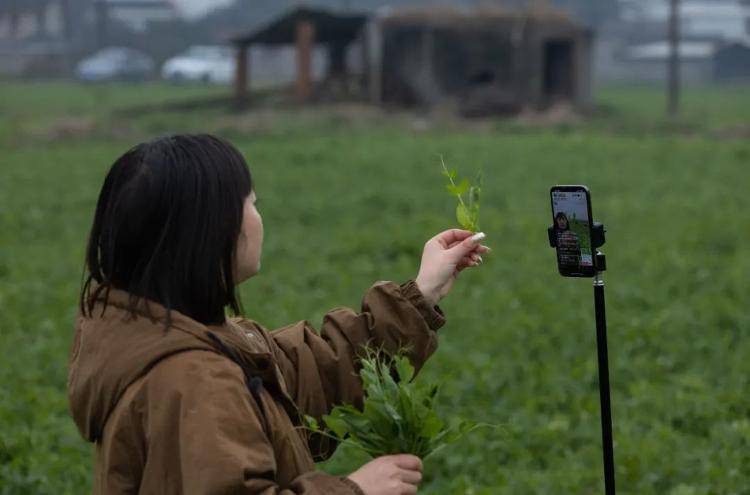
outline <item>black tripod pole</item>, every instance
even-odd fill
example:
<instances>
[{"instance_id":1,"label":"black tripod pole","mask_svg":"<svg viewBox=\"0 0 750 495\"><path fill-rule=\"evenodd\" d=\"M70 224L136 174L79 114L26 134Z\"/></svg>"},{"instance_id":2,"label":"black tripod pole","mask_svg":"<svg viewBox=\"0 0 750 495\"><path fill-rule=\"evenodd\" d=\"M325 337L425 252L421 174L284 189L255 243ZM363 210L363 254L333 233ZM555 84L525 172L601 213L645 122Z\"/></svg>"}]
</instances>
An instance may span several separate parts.
<instances>
[{"instance_id":1,"label":"black tripod pole","mask_svg":"<svg viewBox=\"0 0 750 495\"><path fill-rule=\"evenodd\" d=\"M595 273L593 281L596 324L600 397L603 459L606 495L615 495L615 479L610 392L605 305L603 273L606 269L606 259L604 254L597 249L595 259ZM601 247L605 242L605 230L603 224L593 221L591 231L592 248ZM548 228L549 243L551 247L557 247L557 234L555 225ZM586 276L591 276L588 271ZM570 276L581 276L579 275L566 275Z\"/></svg>"},{"instance_id":2,"label":"black tripod pole","mask_svg":"<svg viewBox=\"0 0 750 495\"><path fill-rule=\"evenodd\" d=\"M604 254L597 250L596 261L597 271L593 282L597 339L598 361L602 435L602 445L606 495L615 495L614 461L609 379L605 305L603 272L606 266Z\"/></svg>"}]
</instances>

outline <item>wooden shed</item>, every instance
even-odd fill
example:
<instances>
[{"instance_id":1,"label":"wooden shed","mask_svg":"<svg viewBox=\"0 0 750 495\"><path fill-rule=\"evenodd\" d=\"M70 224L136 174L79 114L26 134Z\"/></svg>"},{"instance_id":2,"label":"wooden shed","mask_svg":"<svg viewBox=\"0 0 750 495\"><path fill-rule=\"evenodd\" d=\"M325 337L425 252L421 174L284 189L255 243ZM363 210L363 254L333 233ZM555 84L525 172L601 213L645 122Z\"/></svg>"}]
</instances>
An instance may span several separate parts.
<instances>
[{"instance_id":1,"label":"wooden shed","mask_svg":"<svg viewBox=\"0 0 750 495\"><path fill-rule=\"evenodd\" d=\"M591 104L591 87L592 31L580 25L566 14L548 7L541 10L511 10L499 8L412 7L394 10L375 18L369 28L372 47L378 44L380 56L374 59L379 65L371 68L371 94L373 99L382 103L432 105L448 99L456 101L462 113L469 115L515 111L526 106L544 107L559 101L567 101L580 108Z\"/></svg>"},{"instance_id":2,"label":"wooden shed","mask_svg":"<svg viewBox=\"0 0 750 495\"><path fill-rule=\"evenodd\" d=\"M232 40L238 49L236 97L239 102L248 102L248 79L252 69L247 66L247 49L254 44L275 44L296 45L297 75L295 95L299 101L308 101L314 94L310 65L312 49L317 44L327 46L329 78L342 77L349 73L345 52L354 44L359 47L363 92L373 104L401 106L430 106L449 101L457 103L459 111L467 116L517 111L526 107L541 108L560 101L568 102L577 107L586 107L591 103L592 57L592 32L564 13L551 7L517 10L494 7L442 7L434 6L386 8L370 14L336 13L322 9L295 8L263 28Z\"/></svg>"},{"instance_id":3,"label":"wooden shed","mask_svg":"<svg viewBox=\"0 0 750 495\"><path fill-rule=\"evenodd\" d=\"M297 76L294 93L299 101L308 101L314 94L312 75L312 53L316 44L326 46L328 54L328 75L333 78L345 77L347 70L345 56L347 48L360 34L367 19L366 15L354 13L337 14L323 9L300 7L292 10L265 26L246 35L236 37L232 41L237 49L237 70L235 84L235 96L238 102L245 103L249 101L248 88L252 70L248 63L248 50L251 45L296 45Z\"/></svg>"}]
</instances>

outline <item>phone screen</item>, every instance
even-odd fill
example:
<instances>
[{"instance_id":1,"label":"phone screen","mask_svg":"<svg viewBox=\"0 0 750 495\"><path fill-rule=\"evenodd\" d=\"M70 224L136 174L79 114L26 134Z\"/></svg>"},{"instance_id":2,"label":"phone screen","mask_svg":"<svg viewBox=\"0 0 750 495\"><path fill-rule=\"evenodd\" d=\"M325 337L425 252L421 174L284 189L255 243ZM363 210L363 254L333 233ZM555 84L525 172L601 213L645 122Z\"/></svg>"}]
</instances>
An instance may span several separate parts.
<instances>
[{"instance_id":1,"label":"phone screen","mask_svg":"<svg viewBox=\"0 0 750 495\"><path fill-rule=\"evenodd\" d=\"M551 189L552 212L554 229L556 238L558 266L561 274L567 276L593 276L595 273L593 252L591 238L591 215L590 198L588 190L585 186L556 186Z\"/></svg>"}]
</instances>

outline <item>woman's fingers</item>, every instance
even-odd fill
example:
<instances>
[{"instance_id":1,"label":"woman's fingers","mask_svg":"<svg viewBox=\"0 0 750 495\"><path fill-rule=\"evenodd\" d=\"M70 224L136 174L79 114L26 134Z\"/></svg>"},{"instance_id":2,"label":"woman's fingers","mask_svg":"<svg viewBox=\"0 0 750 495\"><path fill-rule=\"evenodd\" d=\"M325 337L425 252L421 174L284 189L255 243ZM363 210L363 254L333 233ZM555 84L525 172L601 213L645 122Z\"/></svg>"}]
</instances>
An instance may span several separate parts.
<instances>
[{"instance_id":1,"label":"woman's fingers","mask_svg":"<svg viewBox=\"0 0 750 495\"><path fill-rule=\"evenodd\" d=\"M412 485L416 485L420 483L422 479L422 475L420 471L414 470L401 470L399 474L401 480Z\"/></svg>"},{"instance_id":2,"label":"woman's fingers","mask_svg":"<svg viewBox=\"0 0 750 495\"><path fill-rule=\"evenodd\" d=\"M465 268L478 266L482 264L483 260L480 253L486 253L491 252L491 248L484 245L477 245L475 249L463 257L456 266L454 273L455 277ZM461 240L456 240L447 246L447 250L463 241Z\"/></svg>"},{"instance_id":3,"label":"woman's fingers","mask_svg":"<svg viewBox=\"0 0 750 495\"><path fill-rule=\"evenodd\" d=\"M470 231L466 230L456 229L449 229L438 234L432 238L437 240L443 247L447 249L473 235L474 233Z\"/></svg>"},{"instance_id":4,"label":"woman's fingers","mask_svg":"<svg viewBox=\"0 0 750 495\"><path fill-rule=\"evenodd\" d=\"M464 257L459 263L456 267L455 274L459 273L465 269L471 267L479 266L480 262L476 261L469 257Z\"/></svg>"},{"instance_id":5,"label":"woman's fingers","mask_svg":"<svg viewBox=\"0 0 750 495\"><path fill-rule=\"evenodd\" d=\"M413 495L417 494L417 487L416 485L408 484L403 484L401 487L400 491L400 495Z\"/></svg>"},{"instance_id":6,"label":"woman's fingers","mask_svg":"<svg viewBox=\"0 0 750 495\"><path fill-rule=\"evenodd\" d=\"M470 266L473 266L473 262L470 257L464 257L457 265L455 270L459 272L466 268Z\"/></svg>"},{"instance_id":7,"label":"woman's fingers","mask_svg":"<svg viewBox=\"0 0 750 495\"><path fill-rule=\"evenodd\" d=\"M489 247L484 245L477 245L477 246L472 252L482 253L486 253L491 251L493 250ZM459 244L459 242L455 242L453 243L447 247L449 249L458 244Z\"/></svg>"},{"instance_id":8,"label":"woman's fingers","mask_svg":"<svg viewBox=\"0 0 750 495\"><path fill-rule=\"evenodd\" d=\"M459 263L459 267L464 267L468 264L469 266L472 261L481 263L483 261L481 255L483 253L491 252L491 248L481 245L474 250L467 254Z\"/></svg>"},{"instance_id":9,"label":"woman's fingers","mask_svg":"<svg viewBox=\"0 0 750 495\"><path fill-rule=\"evenodd\" d=\"M412 470L421 471L423 466L422 460L418 457L414 455L410 454L394 454L393 457L394 463L400 468L404 470Z\"/></svg>"}]
</instances>

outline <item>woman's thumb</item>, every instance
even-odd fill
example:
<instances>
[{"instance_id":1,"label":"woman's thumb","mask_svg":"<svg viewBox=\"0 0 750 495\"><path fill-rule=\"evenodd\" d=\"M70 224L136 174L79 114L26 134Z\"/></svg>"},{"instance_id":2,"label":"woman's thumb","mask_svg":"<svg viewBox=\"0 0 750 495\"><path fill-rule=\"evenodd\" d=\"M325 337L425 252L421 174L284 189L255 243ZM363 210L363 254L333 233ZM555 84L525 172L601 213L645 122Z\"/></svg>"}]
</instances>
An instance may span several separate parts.
<instances>
[{"instance_id":1,"label":"woman's thumb","mask_svg":"<svg viewBox=\"0 0 750 495\"><path fill-rule=\"evenodd\" d=\"M476 248L479 244L486 236L483 232L479 232L467 238L452 248L451 249L459 259Z\"/></svg>"}]
</instances>

